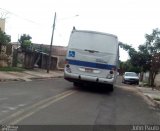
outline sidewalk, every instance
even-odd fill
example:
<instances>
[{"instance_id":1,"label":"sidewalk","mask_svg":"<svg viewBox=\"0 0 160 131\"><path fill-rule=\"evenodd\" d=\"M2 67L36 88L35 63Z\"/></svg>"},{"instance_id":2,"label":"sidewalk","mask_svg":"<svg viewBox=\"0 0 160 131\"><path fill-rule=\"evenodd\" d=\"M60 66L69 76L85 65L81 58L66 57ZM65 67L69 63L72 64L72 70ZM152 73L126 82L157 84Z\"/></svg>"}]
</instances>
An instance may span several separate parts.
<instances>
[{"instance_id":1,"label":"sidewalk","mask_svg":"<svg viewBox=\"0 0 160 131\"><path fill-rule=\"evenodd\" d=\"M0 71L0 81L20 81L18 80L27 81L31 81L33 79L43 79L52 78L63 77L63 71L54 71L50 70L48 74L47 71L42 69L35 69L33 70L28 70L21 72L6 72Z\"/></svg>"},{"instance_id":2,"label":"sidewalk","mask_svg":"<svg viewBox=\"0 0 160 131\"><path fill-rule=\"evenodd\" d=\"M138 90L152 102L155 106L155 107L160 108L160 91L155 89L153 91L151 87L137 87Z\"/></svg>"}]
</instances>

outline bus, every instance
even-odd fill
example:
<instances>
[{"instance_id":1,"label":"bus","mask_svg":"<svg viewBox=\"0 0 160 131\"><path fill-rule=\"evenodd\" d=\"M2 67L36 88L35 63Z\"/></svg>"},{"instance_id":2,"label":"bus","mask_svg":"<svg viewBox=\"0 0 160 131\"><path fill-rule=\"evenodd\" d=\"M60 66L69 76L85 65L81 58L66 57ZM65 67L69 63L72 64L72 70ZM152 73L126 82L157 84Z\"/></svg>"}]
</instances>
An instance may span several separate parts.
<instances>
[{"instance_id":1,"label":"bus","mask_svg":"<svg viewBox=\"0 0 160 131\"><path fill-rule=\"evenodd\" d=\"M119 64L119 44L118 39L116 35L100 32L95 31L83 30L79 30L73 29L70 35L70 37L67 50L65 67L64 70L64 79L74 83L74 85L77 85L85 83L92 83L105 84L107 89L108 88L111 92L112 90L113 92L116 79L118 66Z\"/></svg>"}]
</instances>

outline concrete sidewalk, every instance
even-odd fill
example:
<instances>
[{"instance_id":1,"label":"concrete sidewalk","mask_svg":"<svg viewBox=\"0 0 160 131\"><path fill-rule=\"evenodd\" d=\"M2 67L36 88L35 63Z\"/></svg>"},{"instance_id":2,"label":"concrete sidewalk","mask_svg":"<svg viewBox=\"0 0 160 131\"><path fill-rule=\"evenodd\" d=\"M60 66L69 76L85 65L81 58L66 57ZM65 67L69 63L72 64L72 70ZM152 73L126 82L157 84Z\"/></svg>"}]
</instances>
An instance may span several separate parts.
<instances>
[{"instance_id":1,"label":"concrete sidewalk","mask_svg":"<svg viewBox=\"0 0 160 131\"><path fill-rule=\"evenodd\" d=\"M48 74L46 70L40 69L35 69L33 70L28 70L21 72L14 72L10 71L8 73L8 71L6 72L0 71L0 81L16 81L20 80L27 81L31 81L33 79L45 79L50 78L63 77L64 74L63 71L54 71L50 70L50 71Z\"/></svg>"}]
</instances>

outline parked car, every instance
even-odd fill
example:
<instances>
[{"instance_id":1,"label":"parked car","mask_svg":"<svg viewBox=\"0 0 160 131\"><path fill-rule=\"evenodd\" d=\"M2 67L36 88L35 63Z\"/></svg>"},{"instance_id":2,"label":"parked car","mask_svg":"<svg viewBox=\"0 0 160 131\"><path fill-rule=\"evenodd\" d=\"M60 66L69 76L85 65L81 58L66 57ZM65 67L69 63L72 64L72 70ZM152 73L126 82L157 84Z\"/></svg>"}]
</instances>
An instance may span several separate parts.
<instances>
[{"instance_id":1,"label":"parked car","mask_svg":"<svg viewBox=\"0 0 160 131\"><path fill-rule=\"evenodd\" d=\"M125 72L122 79L122 83L126 83L135 84L139 85L139 79L138 75L134 72Z\"/></svg>"}]
</instances>

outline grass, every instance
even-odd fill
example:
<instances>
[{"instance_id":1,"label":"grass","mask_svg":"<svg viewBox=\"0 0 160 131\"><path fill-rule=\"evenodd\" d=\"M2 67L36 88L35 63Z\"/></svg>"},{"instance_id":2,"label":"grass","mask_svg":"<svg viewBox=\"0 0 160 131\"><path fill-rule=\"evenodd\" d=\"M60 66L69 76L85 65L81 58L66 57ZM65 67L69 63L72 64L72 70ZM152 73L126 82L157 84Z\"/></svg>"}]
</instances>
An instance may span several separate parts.
<instances>
[{"instance_id":1,"label":"grass","mask_svg":"<svg viewBox=\"0 0 160 131\"><path fill-rule=\"evenodd\" d=\"M141 86L144 87L148 87L149 85L147 81L143 81L139 83L142 83L138 85L141 87Z\"/></svg>"},{"instance_id":2,"label":"grass","mask_svg":"<svg viewBox=\"0 0 160 131\"><path fill-rule=\"evenodd\" d=\"M21 72L26 70L24 68L16 67L0 67L0 71L10 71Z\"/></svg>"},{"instance_id":3,"label":"grass","mask_svg":"<svg viewBox=\"0 0 160 131\"><path fill-rule=\"evenodd\" d=\"M148 81L147 80L143 80L142 83L144 83L148 84Z\"/></svg>"}]
</instances>

